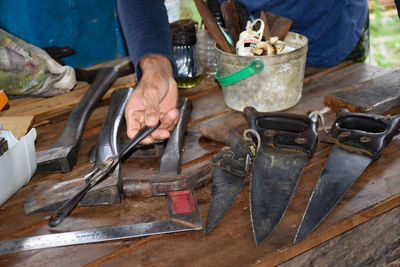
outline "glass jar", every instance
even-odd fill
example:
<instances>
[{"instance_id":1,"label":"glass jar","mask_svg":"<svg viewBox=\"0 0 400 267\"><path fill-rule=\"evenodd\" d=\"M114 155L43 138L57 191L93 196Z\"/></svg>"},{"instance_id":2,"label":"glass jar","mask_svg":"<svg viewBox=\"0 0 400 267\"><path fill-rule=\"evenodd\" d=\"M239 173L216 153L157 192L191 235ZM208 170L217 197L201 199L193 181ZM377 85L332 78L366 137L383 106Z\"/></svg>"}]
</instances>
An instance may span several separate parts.
<instances>
[{"instance_id":1,"label":"glass jar","mask_svg":"<svg viewBox=\"0 0 400 267\"><path fill-rule=\"evenodd\" d=\"M198 29L196 34L197 36L197 53L201 62L205 75L213 77L215 75L217 67L216 56L216 42L212 37L208 31L209 30L202 28L204 29Z\"/></svg>"},{"instance_id":2,"label":"glass jar","mask_svg":"<svg viewBox=\"0 0 400 267\"><path fill-rule=\"evenodd\" d=\"M190 88L200 83L200 82L204 76L203 69L196 50L196 23L194 20L186 19L181 19L170 24L171 28L172 44L173 53L176 69L175 79L178 85L178 88Z\"/></svg>"}]
</instances>

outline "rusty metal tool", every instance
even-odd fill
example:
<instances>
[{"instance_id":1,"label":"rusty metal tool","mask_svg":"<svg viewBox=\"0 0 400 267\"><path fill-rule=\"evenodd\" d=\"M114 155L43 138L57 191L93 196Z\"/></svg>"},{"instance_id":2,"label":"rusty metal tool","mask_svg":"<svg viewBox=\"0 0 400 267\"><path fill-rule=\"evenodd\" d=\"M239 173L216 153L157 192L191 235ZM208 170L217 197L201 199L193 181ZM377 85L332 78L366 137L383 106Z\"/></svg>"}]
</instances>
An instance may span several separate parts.
<instances>
[{"instance_id":1,"label":"rusty metal tool","mask_svg":"<svg viewBox=\"0 0 400 267\"><path fill-rule=\"evenodd\" d=\"M166 140L154 140L156 141L152 144L139 144L136 149L129 158L157 158L161 157L165 148L166 142ZM88 158L90 163L94 163L96 160L96 154L97 144L95 144L90 150L88 154ZM119 149L121 149L129 142L129 138L127 137L123 137L120 142Z\"/></svg>"},{"instance_id":2,"label":"rusty metal tool","mask_svg":"<svg viewBox=\"0 0 400 267\"><path fill-rule=\"evenodd\" d=\"M37 236L22 238L0 241L0 254L4 254L40 249L92 243L128 239L136 237L187 231L202 229L202 221L200 213L198 209L197 202L194 192L190 190L183 190L181 191L169 192L166 197L169 213L169 220L164 220L140 223L128 225L116 226L94 229L60 233Z\"/></svg>"},{"instance_id":3,"label":"rusty metal tool","mask_svg":"<svg viewBox=\"0 0 400 267\"><path fill-rule=\"evenodd\" d=\"M241 3L236 0L232 0L233 4L234 3L239 16L241 31L245 31L246 29L247 22L252 20L250 16L248 11L247 11L245 6Z\"/></svg>"},{"instance_id":4,"label":"rusty metal tool","mask_svg":"<svg viewBox=\"0 0 400 267\"><path fill-rule=\"evenodd\" d=\"M192 106L190 100L185 98L181 109L179 121L167 143L163 154L160 160L160 166L159 171L144 171L137 170L137 173L133 172L127 176L122 178L122 190L125 197L151 196L164 195L168 192L178 190L190 189L191 190L197 189L209 183L212 178L212 169L210 161L196 164L186 169L182 170L182 156L185 130L189 119Z\"/></svg>"},{"instance_id":5,"label":"rusty metal tool","mask_svg":"<svg viewBox=\"0 0 400 267\"><path fill-rule=\"evenodd\" d=\"M264 29L263 36L264 40L269 41L270 37L274 37L277 36L279 40L284 40L291 27L293 22L291 19L266 11L261 11L260 15L260 19L264 22Z\"/></svg>"},{"instance_id":6,"label":"rusty metal tool","mask_svg":"<svg viewBox=\"0 0 400 267\"><path fill-rule=\"evenodd\" d=\"M308 159L312 157L316 149L318 141L318 136L317 132L318 126L318 118L315 114L311 116L286 113L273 112L269 113L258 113L255 109L247 107L245 113L248 119L250 127L258 132L261 138L261 145L257 152L252 168L252 174L250 185L250 208L254 237L257 246L267 239L273 232L281 220L288 206L297 184Z\"/></svg>"},{"instance_id":7,"label":"rusty metal tool","mask_svg":"<svg viewBox=\"0 0 400 267\"><path fill-rule=\"evenodd\" d=\"M75 107L69 117L58 139L46 150L37 152L37 172L66 172L71 171L77 160L77 155L79 150L84 129L90 115L100 101L103 96L119 76L130 74L133 70L130 58L126 57L118 61L114 66L100 69L96 71L96 75L94 80L90 87L79 102ZM91 71L88 79L94 74Z\"/></svg>"},{"instance_id":8,"label":"rusty metal tool","mask_svg":"<svg viewBox=\"0 0 400 267\"><path fill-rule=\"evenodd\" d=\"M373 160L378 160L383 153L384 147L389 144L392 139L398 132L400 128L400 116L383 116L370 114L352 113L343 110L334 123L330 131L330 138L335 144L330 154L315 188L312 194L295 237L294 243L298 243L307 237L328 215L367 168Z\"/></svg>"},{"instance_id":9,"label":"rusty metal tool","mask_svg":"<svg viewBox=\"0 0 400 267\"><path fill-rule=\"evenodd\" d=\"M191 189L197 189L211 182L212 174L212 170L210 162L199 163L189 167L181 171L182 151L184 140L185 131L190 114L191 108L191 103L189 99L185 99L180 102L179 106L180 116L177 124L168 141L162 157L159 171L150 170L133 170L128 173L126 177L122 178L116 169L112 176L99 185L91 189L79 205L98 205L119 203L122 197L149 196L156 196L165 195L168 191ZM51 180L42 182L33 189L29 194L25 203L25 213L28 214L52 210L56 209L77 192L84 185L85 177L75 179L61 182ZM112 135L112 139L105 137L99 140L100 147L108 147L112 146L115 151L119 151L117 141L113 141L112 144L108 140L114 140L117 134L110 134L117 132L119 122L123 114L123 106L121 106L118 112L111 112L111 116L110 120L116 122L106 131L102 129L100 130ZM105 149L100 160L108 157L112 154L111 149ZM113 105L114 94L119 92L122 88L113 93L111 100L110 109Z\"/></svg>"},{"instance_id":10,"label":"rusty metal tool","mask_svg":"<svg viewBox=\"0 0 400 267\"><path fill-rule=\"evenodd\" d=\"M229 43L226 39L217 22L211 11L203 1L204 0L194 0L197 9L207 29L218 45L221 49L223 51L227 53L234 53Z\"/></svg>"},{"instance_id":11,"label":"rusty metal tool","mask_svg":"<svg viewBox=\"0 0 400 267\"><path fill-rule=\"evenodd\" d=\"M49 221L49 225L52 227L58 226L60 222L71 213L91 188L100 183L109 176L109 175L118 165L126 160L130 155L135 146L157 128L160 124L160 121L156 126L150 127L144 126L136 135L132 140L130 144L120 153L116 157L111 157L101 162L97 165L97 169L89 174L86 178L86 185L74 196L66 202L50 217Z\"/></svg>"},{"instance_id":12,"label":"rusty metal tool","mask_svg":"<svg viewBox=\"0 0 400 267\"><path fill-rule=\"evenodd\" d=\"M257 246L269 237L282 219L308 158L312 156L316 148L317 140L317 115L312 116L273 112L261 113L250 107L246 107L244 111L250 127L245 133L250 132L252 138L248 139L244 138L219 152L213 159L215 165L214 172L212 194L206 226L206 234L210 233L218 224L233 204L244 184L248 171L252 164L250 183L250 210L255 242ZM258 135L257 142L252 139ZM257 150L254 149L257 144Z\"/></svg>"},{"instance_id":13,"label":"rusty metal tool","mask_svg":"<svg viewBox=\"0 0 400 267\"><path fill-rule=\"evenodd\" d=\"M100 163L117 154L119 142L119 137L121 130L124 117L124 109L133 89L132 87L116 89L111 96L109 109L100 131L95 152L94 151L95 164L91 172L96 171ZM67 200L77 193L80 187L85 184L86 176L75 179L69 180L62 182L51 180L45 181L36 186L29 194L25 202L25 214L29 214L37 212L53 210L57 209ZM119 186L119 175L120 169L118 165L114 171L107 180L91 189L86 196L82 199L81 204L90 203L94 205L118 203L122 200L118 190Z\"/></svg>"},{"instance_id":14,"label":"rusty metal tool","mask_svg":"<svg viewBox=\"0 0 400 267\"><path fill-rule=\"evenodd\" d=\"M212 177L212 170L210 162L199 163L182 170L182 156L185 132L190 116L192 106L191 102L188 98L184 98L179 104L180 116L177 124L166 144L164 151L160 159L160 166L158 171L152 170L133 170L126 176L122 177L121 181L122 193L124 197L132 197L155 196L165 195L169 192L178 190L197 189L209 183Z\"/></svg>"},{"instance_id":15,"label":"rusty metal tool","mask_svg":"<svg viewBox=\"0 0 400 267\"><path fill-rule=\"evenodd\" d=\"M232 40L234 45L236 44L239 39L239 34L240 36L241 30L240 19L238 11L235 4L233 0L229 0L224 2L221 4L221 12L224 20L224 24L227 31Z\"/></svg>"},{"instance_id":16,"label":"rusty metal tool","mask_svg":"<svg viewBox=\"0 0 400 267\"><path fill-rule=\"evenodd\" d=\"M214 164L213 169L213 181L211 198L207 218L205 232L206 235L210 233L219 223L230 209L238 196L244 185L250 167L255 157L256 153L257 142L254 142L250 136L245 132L242 137L237 135L232 131L230 131L231 141L230 147L225 147L212 158Z\"/></svg>"}]
</instances>

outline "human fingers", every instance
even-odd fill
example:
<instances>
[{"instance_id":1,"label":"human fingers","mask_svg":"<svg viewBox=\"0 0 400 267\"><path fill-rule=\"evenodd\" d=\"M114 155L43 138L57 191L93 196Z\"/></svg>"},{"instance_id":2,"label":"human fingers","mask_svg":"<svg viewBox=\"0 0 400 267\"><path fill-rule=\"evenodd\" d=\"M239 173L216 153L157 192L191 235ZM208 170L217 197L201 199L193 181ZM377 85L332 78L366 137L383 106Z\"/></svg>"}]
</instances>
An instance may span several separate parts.
<instances>
[{"instance_id":1,"label":"human fingers","mask_svg":"<svg viewBox=\"0 0 400 267\"><path fill-rule=\"evenodd\" d=\"M125 115L127 131L127 136L132 139L137 133L144 124L144 112L145 106L141 98L141 97L136 94L132 94L126 106L125 111Z\"/></svg>"},{"instance_id":2,"label":"human fingers","mask_svg":"<svg viewBox=\"0 0 400 267\"><path fill-rule=\"evenodd\" d=\"M171 109L162 117L161 122L162 128L164 128L170 131L172 131L177 123L179 118L179 113L178 109L174 108L172 109Z\"/></svg>"},{"instance_id":3,"label":"human fingers","mask_svg":"<svg viewBox=\"0 0 400 267\"><path fill-rule=\"evenodd\" d=\"M161 124L160 128L165 129L169 129L167 130L171 131L175 128L174 127L178 121L179 117L179 112L177 108L178 96L178 91L176 83L174 79L170 79L169 86L165 96L162 100L160 104L160 112L161 116L160 118Z\"/></svg>"},{"instance_id":4,"label":"human fingers","mask_svg":"<svg viewBox=\"0 0 400 267\"><path fill-rule=\"evenodd\" d=\"M174 128L179 118L179 113L177 109L176 108L171 110L168 113L161 116L161 123L159 128L154 131L151 135L153 138L158 140L167 139L170 137L170 133Z\"/></svg>"},{"instance_id":5,"label":"human fingers","mask_svg":"<svg viewBox=\"0 0 400 267\"><path fill-rule=\"evenodd\" d=\"M160 95L159 88L157 88L150 86L151 87L147 87L144 96L145 107L144 114L144 121L147 126L155 126L159 121L161 116L160 112L160 108L159 106L161 101L160 99Z\"/></svg>"}]
</instances>

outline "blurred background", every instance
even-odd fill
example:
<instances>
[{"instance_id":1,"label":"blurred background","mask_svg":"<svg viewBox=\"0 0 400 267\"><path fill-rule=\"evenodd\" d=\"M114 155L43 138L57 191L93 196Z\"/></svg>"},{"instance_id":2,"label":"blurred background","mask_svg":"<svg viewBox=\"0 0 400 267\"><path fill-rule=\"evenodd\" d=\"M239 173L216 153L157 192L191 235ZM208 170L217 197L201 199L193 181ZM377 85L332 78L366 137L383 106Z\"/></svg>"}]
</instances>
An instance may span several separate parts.
<instances>
[{"instance_id":1,"label":"blurred background","mask_svg":"<svg viewBox=\"0 0 400 267\"><path fill-rule=\"evenodd\" d=\"M370 57L367 62L374 65L385 67L396 68L400 67L400 21L394 1L395 0L369 0L370 18Z\"/></svg>"}]
</instances>

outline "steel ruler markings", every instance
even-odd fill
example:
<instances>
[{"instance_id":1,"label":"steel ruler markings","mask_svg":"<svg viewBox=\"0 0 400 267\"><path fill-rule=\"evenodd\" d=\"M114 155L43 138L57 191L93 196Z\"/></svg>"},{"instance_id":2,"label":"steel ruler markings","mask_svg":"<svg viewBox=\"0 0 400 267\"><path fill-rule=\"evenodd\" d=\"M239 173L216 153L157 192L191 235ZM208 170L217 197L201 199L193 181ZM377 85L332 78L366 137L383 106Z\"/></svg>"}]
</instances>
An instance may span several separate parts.
<instances>
[{"instance_id":1,"label":"steel ruler markings","mask_svg":"<svg viewBox=\"0 0 400 267\"><path fill-rule=\"evenodd\" d=\"M127 225L106 227L102 228L52 234L22 238L0 241L0 255L4 254L47 248L67 246L72 245L93 243L114 240L119 240L152 235L171 233L195 230L202 230L202 220L198 209L197 202L193 191L189 190L181 190L183 191L167 192L167 201L170 220L165 220Z\"/></svg>"},{"instance_id":2,"label":"steel ruler markings","mask_svg":"<svg viewBox=\"0 0 400 267\"><path fill-rule=\"evenodd\" d=\"M160 221L120 226L116 226L96 229L86 230L44 235L24 238L1 241L0 244L0 254L4 254L39 249L65 246L81 244L85 244L99 242L114 240L119 240L150 235L161 234L194 230L200 230L203 226L194 227L184 226L181 224L166 220L164 221Z\"/></svg>"}]
</instances>

